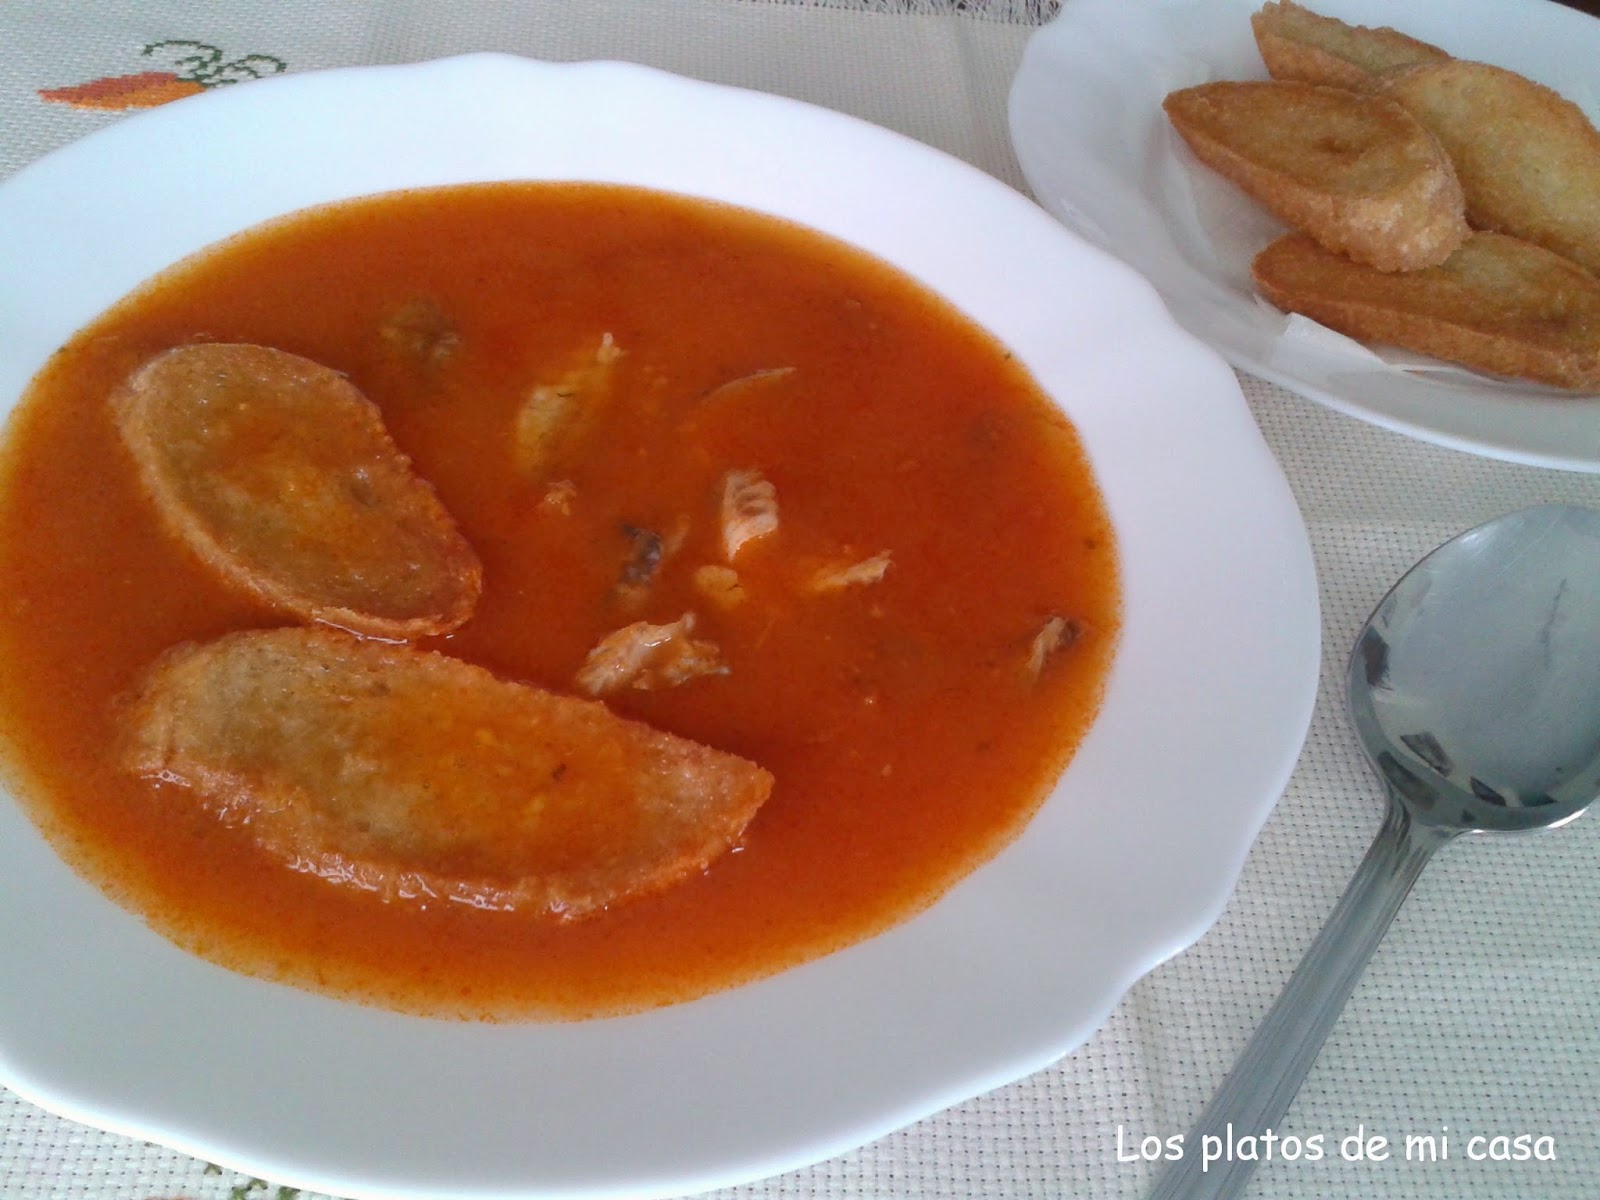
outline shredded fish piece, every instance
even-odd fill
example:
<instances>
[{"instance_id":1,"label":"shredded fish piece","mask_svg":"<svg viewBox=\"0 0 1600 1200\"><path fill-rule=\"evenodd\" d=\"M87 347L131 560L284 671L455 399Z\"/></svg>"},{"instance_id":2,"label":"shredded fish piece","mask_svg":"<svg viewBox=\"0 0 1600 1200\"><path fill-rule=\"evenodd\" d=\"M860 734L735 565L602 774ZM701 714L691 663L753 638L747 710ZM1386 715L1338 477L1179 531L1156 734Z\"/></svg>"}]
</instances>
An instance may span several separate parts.
<instances>
[{"instance_id":1,"label":"shredded fish piece","mask_svg":"<svg viewBox=\"0 0 1600 1200\"><path fill-rule=\"evenodd\" d=\"M692 577L692 583L698 593L717 606L723 608L731 608L746 600L746 593L736 570L723 564L707 564L696 569Z\"/></svg>"},{"instance_id":2,"label":"shredded fish piece","mask_svg":"<svg viewBox=\"0 0 1600 1200\"><path fill-rule=\"evenodd\" d=\"M514 446L518 465L524 473L536 476L545 473L566 450L580 441L610 400L615 363L624 355L609 332L604 333L592 360L570 369L556 382L532 386L518 410L514 428Z\"/></svg>"},{"instance_id":3,"label":"shredded fish piece","mask_svg":"<svg viewBox=\"0 0 1600 1200\"><path fill-rule=\"evenodd\" d=\"M1077 623L1058 615L1049 618L1034 637L1024 667L1025 674L1029 680L1036 681L1040 678L1047 664L1054 655L1072 644L1079 637L1080 629Z\"/></svg>"},{"instance_id":4,"label":"shredded fish piece","mask_svg":"<svg viewBox=\"0 0 1600 1200\"><path fill-rule=\"evenodd\" d=\"M576 484L569 480L559 480L548 486L540 502L541 510L564 516L571 515L577 492Z\"/></svg>"},{"instance_id":5,"label":"shredded fish piece","mask_svg":"<svg viewBox=\"0 0 1600 1200\"><path fill-rule=\"evenodd\" d=\"M813 593L825 593L843 590L850 587L874 584L882 580L891 564L891 552L886 550L869 558L848 565L832 564L818 569L811 578L810 589Z\"/></svg>"},{"instance_id":6,"label":"shredded fish piece","mask_svg":"<svg viewBox=\"0 0 1600 1200\"><path fill-rule=\"evenodd\" d=\"M715 643L691 637L696 618L691 611L675 622L661 625L638 621L605 637L588 655L575 680L577 687L590 696L599 696L625 688L641 690L664 690L703 676L727 674L729 670L722 659L719 647Z\"/></svg>"},{"instance_id":7,"label":"shredded fish piece","mask_svg":"<svg viewBox=\"0 0 1600 1200\"><path fill-rule=\"evenodd\" d=\"M395 310L379 328L379 335L384 342L428 368L441 367L457 350L461 339L454 323L432 298L419 298L410 301Z\"/></svg>"},{"instance_id":8,"label":"shredded fish piece","mask_svg":"<svg viewBox=\"0 0 1600 1200\"><path fill-rule=\"evenodd\" d=\"M602 366L609 366L622 357L623 351L616 344L612 334L608 331L603 333L595 358L596 364Z\"/></svg>"},{"instance_id":9,"label":"shredded fish piece","mask_svg":"<svg viewBox=\"0 0 1600 1200\"><path fill-rule=\"evenodd\" d=\"M727 381L712 389L704 395L703 402L713 403L754 385L783 378L795 373L796 368L792 366L760 369Z\"/></svg>"},{"instance_id":10,"label":"shredded fish piece","mask_svg":"<svg viewBox=\"0 0 1600 1200\"><path fill-rule=\"evenodd\" d=\"M775 486L756 469L729 471L724 477L721 506L722 534L725 557L731 563L748 542L775 532L779 525L778 503Z\"/></svg>"}]
</instances>

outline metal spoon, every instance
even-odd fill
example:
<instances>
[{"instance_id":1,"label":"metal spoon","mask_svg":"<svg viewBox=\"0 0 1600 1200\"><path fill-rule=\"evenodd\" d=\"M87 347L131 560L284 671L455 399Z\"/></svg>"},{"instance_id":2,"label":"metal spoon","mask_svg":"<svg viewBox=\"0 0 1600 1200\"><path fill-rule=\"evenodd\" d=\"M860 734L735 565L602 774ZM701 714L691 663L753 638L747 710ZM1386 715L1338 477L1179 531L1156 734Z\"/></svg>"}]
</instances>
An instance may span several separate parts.
<instances>
[{"instance_id":1,"label":"metal spoon","mask_svg":"<svg viewBox=\"0 0 1600 1200\"><path fill-rule=\"evenodd\" d=\"M1558 826L1578 817L1600 790L1600 511L1551 504L1494 519L1445 543L1411 569L1378 605L1357 640L1348 671L1348 705L1355 727L1389 796L1385 822L1336 907L1228 1077L1183 1142L1183 1153L1151 1191L1151 1200L1216 1200L1240 1195L1257 1161L1226 1154L1229 1124L1233 1141L1276 1130L1397 910L1432 854L1459 834L1523 831Z\"/></svg>"}]
</instances>

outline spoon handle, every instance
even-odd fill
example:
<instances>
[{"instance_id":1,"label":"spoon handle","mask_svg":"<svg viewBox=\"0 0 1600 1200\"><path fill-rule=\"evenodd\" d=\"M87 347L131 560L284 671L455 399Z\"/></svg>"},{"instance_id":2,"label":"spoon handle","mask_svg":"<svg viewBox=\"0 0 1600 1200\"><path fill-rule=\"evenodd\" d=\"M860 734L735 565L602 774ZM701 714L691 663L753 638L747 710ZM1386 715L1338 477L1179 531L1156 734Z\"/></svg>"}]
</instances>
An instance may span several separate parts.
<instances>
[{"instance_id":1,"label":"spoon handle","mask_svg":"<svg viewBox=\"0 0 1600 1200\"><path fill-rule=\"evenodd\" d=\"M1339 902L1226 1079L1183 1142L1183 1157L1172 1164L1153 1189L1148 1200L1221 1200L1241 1194L1258 1160L1237 1156L1241 1137L1259 1137L1279 1125L1372 955L1410 889L1434 851L1448 838L1432 826L1415 826L1402 806L1391 797L1383 824ZM1265 1156L1259 1139L1254 1152Z\"/></svg>"}]
</instances>

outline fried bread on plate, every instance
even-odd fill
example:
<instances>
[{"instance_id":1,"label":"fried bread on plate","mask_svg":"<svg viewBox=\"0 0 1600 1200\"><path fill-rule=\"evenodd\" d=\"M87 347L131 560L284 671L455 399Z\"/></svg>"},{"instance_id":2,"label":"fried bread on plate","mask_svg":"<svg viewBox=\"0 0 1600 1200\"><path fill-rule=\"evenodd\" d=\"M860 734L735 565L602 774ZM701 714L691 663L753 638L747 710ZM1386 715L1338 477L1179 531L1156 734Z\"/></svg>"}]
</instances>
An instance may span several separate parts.
<instances>
[{"instance_id":1,"label":"fried bread on plate","mask_svg":"<svg viewBox=\"0 0 1600 1200\"><path fill-rule=\"evenodd\" d=\"M1302 234L1291 234L1272 243L1253 260L1253 277L1262 294L1280 309L1304 315L1330 328L1366 342L1398 346L1486 372L1533 380L1568 389L1600 391L1600 279L1551 251L1505 235L1477 231L1442 266L1414 272L1384 274L1327 251Z\"/></svg>"},{"instance_id":2,"label":"fried bread on plate","mask_svg":"<svg viewBox=\"0 0 1600 1200\"><path fill-rule=\"evenodd\" d=\"M1464 192L1468 219L1476 227L1509 234L1543 246L1600 275L1600 134L1579 107L1552 90L1504 68L1464 59L1413 67L1389 79L1383 93L1407 108L1439 140L1453 161Z\"/></svg>"},{"instance_id":3,"label":"fried bread on plate","mask_svg":"<svg viewBox=\"0 0 1600 1200\"><path fill-rule=\"evenodd\" d=\"M1240 82L1218 81L1172 92L1163 105L1175 128L1201 161L1227 178L1287 224L1305 231L1327 248L1384 271L1417 269L1442 263L1467 235L1463 199L1452 165L1437 141L1399 105L1389 100L1318 85L1281 81Z\"/></svg>"},{"instance_id":4,"label":"fried bread on plate","mask_svg":"<svg viewBox=\"0 0 1600 1200\"><path fill-rule=\"evenodd\" d=\"M1444 50L1389 27L1360 26L1318 14L1288 0L1271 0L1251 16L1252 30L1263 61L1273 78L1301 81L1361 91L1377 90L1387 72L1421 63L1450 58Z\"/></svg>"}]
</instances>

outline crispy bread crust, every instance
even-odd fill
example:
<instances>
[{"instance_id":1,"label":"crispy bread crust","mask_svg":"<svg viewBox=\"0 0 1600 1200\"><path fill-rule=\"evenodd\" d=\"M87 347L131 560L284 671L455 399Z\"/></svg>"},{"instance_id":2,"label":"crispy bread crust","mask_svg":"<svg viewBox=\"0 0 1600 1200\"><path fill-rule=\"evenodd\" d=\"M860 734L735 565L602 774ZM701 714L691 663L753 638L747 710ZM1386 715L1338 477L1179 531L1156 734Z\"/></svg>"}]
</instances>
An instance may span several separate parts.
<instances>
[{"instance_id":1,"label":"crispy bread crust","mask_svg":"<svg viewBox=\"0 0 1600 1200\"><path fill-rule=\"evenodd\" d=\"M1414 67L1397 74L1387 82L1383 92L1404 106L1434 133L1453 160L1465 194L1468 219L1475 227L1505 233L1536 243L1600 275L1600 133L1577 106L1550 89L1508 70L1477 62L1454 60Z\"/></svg>"},{"instance_id":2,"label":"crispy bread crust","mask_svg":"<svg viewBox=\"0 0 1600 1200\"><path fill-rule=\"evenodd\" d=\"M224 580L286 612L376 636L411 638L448 632L469 619L481 591L481 564L428 483L419 478L387 432L378 409L341 375L312 361L267 347L237 344L198 344L165 351L138 368L111 397L112 414L162 522Z\"/></svg>"},{"instance_id":3,"label":"crispy bread crust","mask_svg":"<svg viewBox=\"0 0 1600 1200\"><path fill-rule=\"evenodd\" d=\"M1272 0L1251 16L1251 25L1262 59L1273 78L1308 82L1358 91L1376 91L1387 72L1424 62L1449 58L1444 50L1388 27L1358 26L1312 12L1289 0Z\"/></svg>"},{"instance_id":4,"label":"crispy bread crust","mask_svg":"<svg viewBox=\"0 0 1600 1200\"><path fill-rule=\"evenodd\" d=\"M1412 270L1442 263L1467 235L1462 195L1449 159L1434 138L1398 104L1376 97L1301 82L1218 82L1172 92L1163 105L1175 128L1200 160L1229 179L1286 223L1307 232L1325 246L1383 271Z\"/></svg>"},{"instance_id":5,"label":"crispy bread crust","mask_svg":"<svg viewBox=\"0 0 1600 1200\"><path fill-rule=\"evenodd\" d=\"M121 709L122 761L131 772L184 786L214 815L293 868L397 902L449 901L492 910L521 910L568 920L667 886L701 870L733 845L770 792L773 777L752 762L617 716L602 704L501 680L476 665L406 646L369 641L325 627L231 633L209 643L176 647L157 661Z\"/></svg>"},{"instance_id":6,"label":"crispy bread crust","mask_svg":"<svg viewBox=\"0 0 1600 1200\"><path fill-rule=\"evenodd\" d=\"M1532 244L1500 234L1475 232L1442 267L1396 275L1375 271L1328 252L1297 233L1274 241L1254 259L1252 273L1257 287L1272 303L1363 341L1400 346L1486 372L1532 380L1572 390L1600 391L1600 280L1561 257Z\"/></svg>"}]
</instances>

